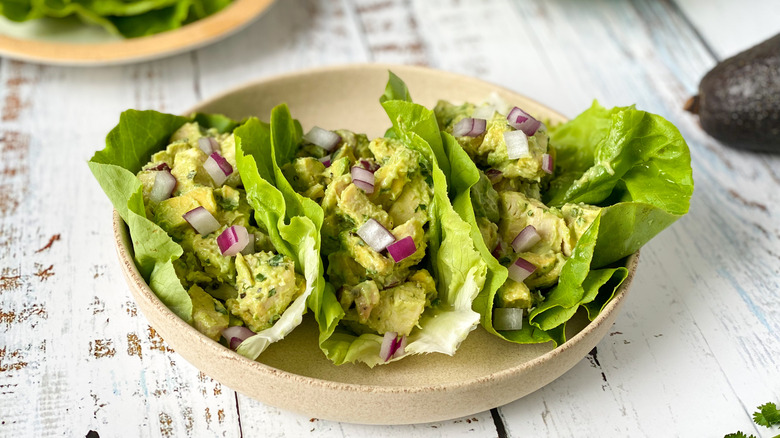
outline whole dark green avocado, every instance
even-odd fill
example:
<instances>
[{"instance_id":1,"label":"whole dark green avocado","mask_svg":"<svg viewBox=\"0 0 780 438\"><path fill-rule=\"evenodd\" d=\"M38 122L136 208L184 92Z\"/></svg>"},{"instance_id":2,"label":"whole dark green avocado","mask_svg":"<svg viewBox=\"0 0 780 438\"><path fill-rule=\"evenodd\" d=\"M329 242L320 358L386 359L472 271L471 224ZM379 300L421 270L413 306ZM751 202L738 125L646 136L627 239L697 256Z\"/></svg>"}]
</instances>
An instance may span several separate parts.
<instances>
[{"instance_id":1,"label":"whole dark green avocado","mask_svg":"<svg viewBox=\"0 0 780 438\"><path fill-rule=\"evenodd\" d=\"M780 34L771 38L749 49L721 62L704 76L699 85L699 95L691 98L686 104L685 109L699 115L701 125L706 132L723 143L732 147L749 150L780 153Z\"/></svg>"}]
</instances>

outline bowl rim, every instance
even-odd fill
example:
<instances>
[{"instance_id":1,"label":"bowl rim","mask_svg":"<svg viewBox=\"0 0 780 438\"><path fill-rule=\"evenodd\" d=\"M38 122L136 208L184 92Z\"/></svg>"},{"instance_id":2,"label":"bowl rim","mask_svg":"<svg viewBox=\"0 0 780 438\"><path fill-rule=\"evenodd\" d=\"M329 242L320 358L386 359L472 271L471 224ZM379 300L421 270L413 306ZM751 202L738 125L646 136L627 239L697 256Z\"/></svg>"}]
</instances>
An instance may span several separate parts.
<instances>
[{"instance_id":1,"label":"bowl rim","mask_svg":"<svg viewBox=\"0 0 780 438\"><path fill-rule=\"evenodd\" d=\"M390 394L423 393L461 390L490 381L503 381L540 363L548 361L583 342L588 342L588 334L594 331L618 309L627 295L638 265L640 250L626 258L627 276L600 313L581 330L558 347L526 362L478 377L460 381L440 383L432 385L413 385L409 386L397 385L376 385L340 382L305 376L287 371L244 357L207 337L173 313L154 293L141 275L131 255L132 249L125 245L131 241L128 229L118 212L113 210L113 231L117 252L128 281L132 280L143 298L168 318L174 318L177 329L188 331L213 354L238 361L241 366L249 367L269 377L274 376L327 389L358 393L374 393ZM535 103L551 113L566 119L563 115L512 90L478 79L453 73L417 66L403 66L388 64L347 64L298 71L250 81L203 101L184 114L190 114L205 106L226 96L257 85L310 75L364 68L385 69L392 67L393 71L416 71L434 75L443 74L459 80L464 80L488 85L512 95L520 96Z\"/></svg>"},{"instance_id":2,"label":"bowl rim","mask_svg":"<svg viewBox=\"0 0 780 438\"><path fill-rule=\"evenodd\" d=\"M420 74L428 74L451 78L463 82L474 84L489 85L496 91L500 91L506 94L521 96L525 100L545 109L546 113L552 114L563 121L569 121L568 117L538 101L521 94L509 88L470 76L418 65L406 65L387 63L378 63L369 62L365 63L349 63L310 68L260 77L231 87L213 96L199 102L181 113L187 115L198 112L198 108L205 107L230 95L255 86L281 81L295 79L307 76L331 73L347 72L351 70L369 70L401 72L408 72Z\"/></svg>"}]
</instances>

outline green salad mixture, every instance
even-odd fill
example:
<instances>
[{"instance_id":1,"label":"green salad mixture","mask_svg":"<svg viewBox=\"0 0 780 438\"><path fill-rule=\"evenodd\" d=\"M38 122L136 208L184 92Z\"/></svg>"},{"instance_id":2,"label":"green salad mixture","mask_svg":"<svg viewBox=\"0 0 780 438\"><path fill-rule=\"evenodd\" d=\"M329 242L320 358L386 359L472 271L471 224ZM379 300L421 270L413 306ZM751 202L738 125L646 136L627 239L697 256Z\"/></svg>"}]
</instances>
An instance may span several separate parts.
<instances>
[{"instance_id":1,"label":"green salad mixture","mask_svg":"<svg viewBox=\"0 0 780 438\"><path fill-rule=\"evenodd\" d=\"M689 151L678 130L661 117L631 107L606 109L596 104L570 122L549 127L526 112L492 97L482 104L440 102L432 109L413 103L404 81L391 73L385 92L379 99L392 125L383 137L371 139L360 133L311 127L306 134L283 103L272 110L269 124L253 117L239 122L217 115L177 116L150 111L127 110L107 137L106 146L89 161L91 170L128 226L138 269L160 299L175 313L205 335L253 359L300 324L304 313L311 309L318 324L320 349L333 363L360 362L373 366L414 354L438 352L452 355L476 324L509 341L521 343L565 342L565 323L582 307L591 320L604 308L628 274L624 259L687 212L693 189Z\"/></svg>"},{"instance_id":2,"label":"green salad mixture","mask_svg":"<svg viewBox=\"0 0 780 438\"><path fill-rule=\"evenodd\" d=\"M111 33L128 38L141 37L179 28L184 25L210 15L226 7L233 0L0 0L0 14L13 21L21 22L46 17L52 18L77 17L86 24L99 25Z\"/></svg>"}]
</instances>

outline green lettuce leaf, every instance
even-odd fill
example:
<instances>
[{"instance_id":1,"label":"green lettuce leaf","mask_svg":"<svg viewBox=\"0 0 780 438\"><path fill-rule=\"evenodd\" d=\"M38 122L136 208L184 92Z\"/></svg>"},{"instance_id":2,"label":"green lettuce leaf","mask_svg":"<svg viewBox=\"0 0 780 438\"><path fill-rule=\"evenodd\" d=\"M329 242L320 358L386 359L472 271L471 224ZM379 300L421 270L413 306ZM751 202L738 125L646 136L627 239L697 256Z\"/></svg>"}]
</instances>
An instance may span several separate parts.
<instances>
[{"instance_id":1,"label":"green lettuce leaf","mask_svg":"<svg viewBox=\"0 0 780 438\"><path fill-rule=\"evenodd\" d=\"M546 338L539 333L545 331L556 344L564 342L565 323L583 306L591 320L598 315L628 274L627 268L621 266L598 269L615 263L635 252L657 234L687 212L693 189L689 150L679 131L662 117L629 107L606 109L594 102L592 107L571 121L551 129L551 144L556 156L556 175L544 195L546 204L553 206L580 202L602 206L600 214L578 242L571 257L564 266L558 283L548 294L545 300L530 313L528 324L522 331L500 332L505 338L522 343L535 342Z\"/></svg>"},{"instance_id":2,"label":"green lettuce leaf","mask_svg":"<svg viewBox=\"0 0 780 438\"><path fill-rule=\"evenodd\" d=\"M460 217L451 204L448 195L447 178L441 164L449 166L432 112L408 101L386 100L382 104L391 120L396 137L403 140L408 146L420 152L431 168L434 188L434 197L429 235L429 253L434 277L437 282L438 299L435 305L425 310L419 322L419 328L408 337L407 354L416 354L437 352L452 355L460 344L479 322L479 314L472 309L472 303L485 284L488 268L481 254L474 246L463 243L471 241L472 227ZM361 360L371 365L379 362L380 337L363 335L358 339L357 348L353 346L346 361ZM440 155L446 163L437 162ZM432 129L430 119L436 129Z\"/></svg>"},{"instance_id":3,"label":"green lettuce leaf","mask_svg":"<svg viewBox=\"0 0 780 438\"><path fill-rule=\"evenodd\" d=\"M606 207L601 214L601 223L593 260L593 267L605 266L633 253L652 238L688 211L693 189L693 180L688 147L678 130L668 121L657 115L638 110L633 107L618 107L607 110L594 101L593 106L571 121L551 129L551 140L556 156L556 176L551 182L550 190L545 193L545 202L552 206L581 202Z\"/></svg>"},{"instance_id":4,"label":"green lettuce leaf","mask_svg":"<svg viewBox=\"0 0 780 438\"><path fill-rule=\"evenodd\" d=\"M603 206L600 214L578 242L571 257L564 266L558 283L548 294L545 300L530 313L528 324L522 331L500 332L506 338L519 343L537 342L546 338L539 333L545 331L556 344L564 342L565 323L583 306L590 320L596 317L629 274L624 266L603 267L616 263L635 252L657 234L687 212L693 188L689 151L685 142L677 129L660 116L637 110L633 107L606 109L595 103L592 107L576 118L551 130L551 144L556 156L556 176L551 182L549 191L544 193L546 204L553 206L580 202Z\"/></svg>"},{"instance_id":5,"label":"green lettuce leaf","mask_svg":"<svg viewBox=\"0 0 780 438\"><path fill-rule=\"evenodd\" d=\"M178 316L189 323L192 319L192 304L191 299L175 274L172 262L181 256L183 250L162 229L146 217L142 194L142 184L135 175L149 160L152 154L166 146L172 133L187 122L189 118L149 111L128 110L121 114L119 124L107 135L105 148L95 153L88 164L93 174L128 227L133 247L133 256L141 274L161 301Z\"/></svg>"},{"instance_id":6,"label":"green lettuce leaf","mask_svg":"<svg viewBox=\"0 0 780 438\"><path fill-rule=\"evenodd\" d=\"M306 291L285 312L282 317L272 328L249 338L240 345L238 352L254 358L273 341L280 339L299 324L307 306L311 309L319 325L321 340L331 335L343 312L331 287L326 289L323 273L323 265L320 257L321 229L324 215L320 206L313 201L296 193L281 172L279 165L292 159L302 136L300 124L292 118L286 105L280 105L272 110L270 125L252 118L235 130L238 165L250 204L255 210L256 221L265 223L269 230L273 229L272 241L281 249L280 245L284 245L285 254L293 258L306 279Z\"/></svg>"},{"instance_id":7,"label":"green lettuce leaf","mask_svg":"<svg viewBox=\"0 0 780 438\"><path fill-rule=\"evenodd\" d=\"M412 99L408 89L404 81L391 71L388 71L389 77L385 92L379 99L380 103L384 104L385 102L394 100L412 102Z\"/></svg>"},{"instance_id":8,"label":"green lettuce leaf","mask_svg":"<svg viewBox=\"0 0 780 438\"><path fill-rule=\"evenodd\" d=\"M388 100L398 95L408 100L408 91L401 83L389 84L387 93L382 100L384 108L393 122L392 136L403 140L407 146L421 153L424 158L423 165L431 170L434 189L434 199L430 208L429 237L429 252L430 268L437 281L438 298L435 305L425 311L421 317L418 326L407 338L406 354L416 354L437 352L452 355L462 341L479 322L479 314L472 309L472 302L483 287L487 276L487 267L480 252L469 245L463 245L464 241L468 242L473 231L471 226L461 219L450 203L447 193L447 179L437 162L437 154L427 140L428 137L440 150L440 156L445 159L442 142L432 112L407 101ZM344 315L332 288L328 283L320 308L323 318L332 324L330 332L320 334L320 345L327 357L336 364L351 362L362 362L371 367L385 362L379 355L383 337L373 334L356 335L336 324ZM281 126L290 132L293 125L286 121ZM277 151L276 155L294 156L294 154ZM431 129L431 119L436 130Z\"/></svg>"},{"instance_id":9,"label":"green lettuce leaf","mask_svg":"<svg viewBox=\"0 0 780 438\"><path fill-rule=\"evenodd\" d=\"M182 255L182 248L163 230L145 216L141 183L135 175L149 160L153 153L163 149L168 143L170 136L185 123L195 121L205 127L235 134L237 167L246 191L248 201L255 211L255 220L267 229L269 236L277 251L292 258L296 263L296 269L306 278L306 290L283 313L274 326L247 339L240 346L237 352L255 360L272 342L283 338L300 323L311 295L322 290L323 285L319 255L319 229L309 217L291 215L282 193L274 186L272 169L264 165L258 169L257 162L265 164L268 151L262 149L270 137L270 126L252 118L242 123L220 115L194 114L189 118L149 111L128 110L121 115L119 124L107 135L106 148L96 153L88 164L99 183L128 226L133 245L134 259L141 273L157 296L178 316L188 322L192 322L192 301L176 275L172 262Z\"/></svg>"},{"instance_id":10,"label":"green lettuce leaf","mask_svg":"<svg viewBox=\"0 0 780 438\"><path fill-rule=\"evenodd\" d=\"M269 232L270 239L279 252L292 258L296 263L296 268L306 279L306 287L303 294L295 299L273 326L260 332L241 343L237 352L254 360L272 343L282 339L300 324L309 302L319 300L324 288L320 255L320 230L322 222L321 209L314 203L314 208L294 193L290 194L284 186L279 187L278 177L282 172L275 172L275 162L265 158L274 156L273 130L271 126L252 117L235 130L237 166L247 193L248 201L255 211L255 218L258 223L262 223Z\"/></svg>"},{"instance_id":11,"label":"green lettuce leaf","mask_svg":"<svg viewBox=\"0 0 780 438\"><path fill-rule=\"evenodd\" d=\"M442 136L447 156L451 164L452 172L452 192L456 194L452 205L461 218L469 224L471 240L487 267L485 284L473 302L473 309L481 315L481 324L492 333L498 335L492 327L492 304L497 291L504 283L509 275L507 269L498 262L487 247L477 224L475 212L471 196L471 188L480 182L480 174L473 162L454 137L447 133L442 132Z\"/></svg>"},{"instance_id":12,"label":"green lettuce leaf","mask_svg":"<svg viewBox=\"0 0 780 438\"><path fill-rule=\"evenodd\" d=\"M76 16L86 23L100 25L110 33L121 35L127 38L145 36L178 28L185 24L215 13L227 6L233 0L0 0L0 13L13 21L24 21L43 17L60 18L71 16Z\"/></svg>"},{"instance_id":13,"label":"green lettuce leaf","mask_svg":"<svg viewBox=\"0 0 780 438\"><path fill-rule=\"evenodd\" d=\"M597 316L628 275L626 267L613 265L637 250L659 232L687 212L693 186L688 148L677 129L661 117L628 107L608 110L594 103L593 107L572 121L552 130L552 143L556 157L556 175L545 195L545 203L552 206L581 202L605 207L577 244L571 257L564 266L558 283L532 312L521 330L496 332L492 326L492 310L496 292L507 278L507 273L485 246L475 220L475 207L467 195L471 188L479 184L479 173L475 164L450 135L441 133L443 150L450 165L450 197L457 212L472 228L471 236L489 269L484 288L474 301L474 307L482 316L482 325L490 332L517 343L553 342L559 344L565 341L565 323L581 308L585 308L591 320ZM391 73L382 101L399 115L399 123L426 139L433 136L434 126L430 124L431 112L418 108L400 111L411 99L407 88L401 79ZM433 140L430 146L437 152L437 143ZM384 101L396 97L396 102Z\"/></svg>"}]
</instances>

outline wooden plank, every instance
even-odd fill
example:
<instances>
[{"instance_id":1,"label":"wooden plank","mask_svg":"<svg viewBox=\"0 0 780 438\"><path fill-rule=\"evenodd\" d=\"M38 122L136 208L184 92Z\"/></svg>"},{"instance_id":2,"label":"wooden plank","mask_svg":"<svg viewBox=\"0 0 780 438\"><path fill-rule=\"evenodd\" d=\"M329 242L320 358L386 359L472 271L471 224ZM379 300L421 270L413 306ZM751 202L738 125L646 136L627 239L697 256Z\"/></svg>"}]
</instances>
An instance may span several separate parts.
<instances>
[{"instance_id":1,"label":"wooden plank","mask_svg":"<svg viewBox=\"0 0 780 438\"><path fill-rule=\"evenodd\" d=\"M277 2L264 13L256 23L225 41L196 51L195 66L200 75L199 88L202 96L207 98L252 80L297 70L321 66L369 61L368 54L360 36L360 29L354 21L352 9L345 0L286 0Z\"/></svg>"},{"instance_id":2,"label":"wooden plank","mask_svg":"<svg viewBox=\"0 0 780 438\"><path fill-rule=\"evenodd\" d=\"M291 436L332 437L337 436L347 438L361 438L369 436L378 438L403 437L496 437L496 429L489 411L484 413L453 420L415 425L391 426L379 426L342 423L322 420L294 414L265 405L250 398L238 395L243 436L259 436L263 434L276 437Z\"/></svg>"},{"instance_id":3,"label":"wooden plank","mask_svg":"<svg viewBox=\"0 0 780 438\"><path fill-rule=\"evenodd\" d=\"M412 11L408 0L353 0L356 16L361 27L372 61L377 62L422 65L432 65L432 53L427 44L421 36L420 22L427 23L426 17L421 17Z\"/></svg>"},{"instance_id":4,"label":"wooden plank","mask_svg":"<svg viewBox=\"0 0 780 438\"><path fill-rule=\"evenodd\" d=\"M726 0L674 0L708 45L721 60L727 58L775 35L780 31L780 3L775 0L753 0L749 2L737 2Z\"/></svg>"}]
</instances>

